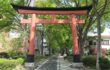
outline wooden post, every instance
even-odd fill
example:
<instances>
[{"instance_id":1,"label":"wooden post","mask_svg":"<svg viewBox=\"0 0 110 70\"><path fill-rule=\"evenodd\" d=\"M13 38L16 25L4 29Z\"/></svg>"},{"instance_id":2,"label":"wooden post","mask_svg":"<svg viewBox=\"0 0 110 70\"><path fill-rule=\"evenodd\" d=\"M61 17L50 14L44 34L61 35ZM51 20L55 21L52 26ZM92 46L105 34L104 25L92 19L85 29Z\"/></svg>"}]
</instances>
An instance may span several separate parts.
<instances>
[{"instance_id":1,"label":"wooden post","mask_svg":"<svg viewBox=\"0 0 110 70\"><path fill-rule=\"evenodd\" d=\"M72 32L73 44L73 61L76 62L80 62L80 58L78 45L78 41L77 30L76 26L77 22L77 18L74 16L72 16Z\"/></svg>"},{"instance_id":2,"label":"wooden post","mask_svg":"<svg viewBox=\"0 0 110 70\"><path fill-rule=\"evenodd\" d=\"M34 14L32 14L32 18L31 23L30 32L29 45L28 53L27 58L27 62L34 62L34 54L35 48L34 50L35 46L35 37L36 25L35 20L36 22L36 15Z\"/></svg>"}]
</instances>

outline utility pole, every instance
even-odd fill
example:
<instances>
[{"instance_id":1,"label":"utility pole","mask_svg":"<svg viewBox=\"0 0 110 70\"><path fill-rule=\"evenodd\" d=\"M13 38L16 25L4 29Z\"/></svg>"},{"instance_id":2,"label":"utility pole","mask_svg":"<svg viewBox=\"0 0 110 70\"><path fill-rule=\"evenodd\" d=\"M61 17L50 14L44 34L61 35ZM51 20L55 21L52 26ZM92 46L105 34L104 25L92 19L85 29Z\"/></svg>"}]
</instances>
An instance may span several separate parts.
<instances>
[{"instance_id":1,"label":"utility pole","mask_svg":"<svg viewBox=\"0 0 110 70\"><path fill-rule=\"evenodd\" d=\"M97 51L96 64L96 69L99 70L100 70L99 57L100 59L101 53L100 55L101 51L100 48L101 50L101 29L100 16L97 11L96 7L98 2L98 0L93 0L93 8L95 12L95 14L97 21L97 30L98 34L98 38L97 42L98 40L97 47Z\"/></svg>"}]
</instances>

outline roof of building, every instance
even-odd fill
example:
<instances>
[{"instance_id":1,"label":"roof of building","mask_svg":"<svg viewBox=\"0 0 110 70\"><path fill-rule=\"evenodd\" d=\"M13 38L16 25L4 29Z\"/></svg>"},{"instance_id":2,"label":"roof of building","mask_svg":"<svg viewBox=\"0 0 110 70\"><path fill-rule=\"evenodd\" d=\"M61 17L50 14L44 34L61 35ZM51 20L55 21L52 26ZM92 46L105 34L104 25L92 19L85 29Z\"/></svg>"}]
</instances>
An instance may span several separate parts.
<instances>
[{"instance_id":1,"label":"roof of building","mask_svg":"<svg viewBox=\"0 0 110 70\"><path fill-rule=\"evenodd\" d=\"M101 37L104 38L110 38L110 29L109 28L105 28L105 30L101 33ZM96 31L94 34L94 32L90 32L89 31L88 36L91 36L94 37L92 36L97 37L98 36Z\"/></svg>"}]
</instances>

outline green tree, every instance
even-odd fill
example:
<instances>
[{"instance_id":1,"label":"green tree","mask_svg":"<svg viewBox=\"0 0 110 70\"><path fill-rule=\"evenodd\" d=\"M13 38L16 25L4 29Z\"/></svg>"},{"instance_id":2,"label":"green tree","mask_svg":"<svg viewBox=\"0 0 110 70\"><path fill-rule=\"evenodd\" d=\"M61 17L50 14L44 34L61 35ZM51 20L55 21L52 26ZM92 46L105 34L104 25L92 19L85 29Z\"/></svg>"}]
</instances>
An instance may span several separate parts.
<instances>
[{"instance_id":1,"label":"green tree","mask_svg":"<svg viewBox=\"0 0 110 70\"><path fill-rule=\"evenodd\" d=\"M77 27L78 33L77 32L79 40L79 45L80 51L82 54L83 56L83 47L84 47L87 36L87 33L91 30L92 26L95 26L96 20L97 19L95 15L95 11L93 8L87 15L83 16L78 16L78 17L86 20L84 25L79 25L78 23ZM87 6L93 4L92 1L84 0L55 0L53 1L54 0L50 1L53 2L56 4L56 7L68 7L77 6L75 7L83 6ZM97 6L96 10L97 10L99 14L101 19L106 19L105 18L106 17L110 17L106 14L109 14L109 7L110 3L109 5L110 2L107 0L102 1L104 0L98 0L97 4L96 8ZM42 3L40 4L43 8L43 6L49 7L51 6L49 2L49 5L45 3L42 1L41 2L43 2L43 5L42 4ZM47 0L48 2L51 0ZM109 18L107 18L108 21ZM103 21L105 20L101 20Z\"/></svg>"},{"instance_id":2,"label":"green tree","mask_svg":"<svg viewBox=\"0 0 110 70\"><path fill-rule=\"evenodd\" d=\"M19 40L15 42L23 42L25 40L26 42L26 39L20 40L24 37L25 38L28 36L29 30L28 28L30 27L28 25L24 26L20 23L20 17L23 15L18 14L12 7L11 3L14 3L20 5L26 5L27 1L25 0L0 0L0 32L9 32L12 28L12 30L16 30L21 33L21 35L20 39L17 39ZM23 43L15 43L17 44L13 43L12 43L8 46L13 46L15 44L15 45L14 49L16 47L17 48L22 46L19 46ZM8 44L6 41L7 44L5 45L9 45ZM24 44L26 44L25 42Z\"/></svg>"}]
</instances>

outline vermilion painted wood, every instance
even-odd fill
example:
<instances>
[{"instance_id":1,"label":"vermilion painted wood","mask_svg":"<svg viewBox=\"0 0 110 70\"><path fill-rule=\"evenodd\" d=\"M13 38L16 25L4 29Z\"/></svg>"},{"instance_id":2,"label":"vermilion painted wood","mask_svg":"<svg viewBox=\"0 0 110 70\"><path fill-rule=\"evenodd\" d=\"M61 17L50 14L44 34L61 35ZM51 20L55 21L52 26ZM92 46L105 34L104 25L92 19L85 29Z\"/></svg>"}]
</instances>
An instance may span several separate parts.
<instances>
[{"instance_id":1,"label":"vermilion painted wood","mask_svg":"<svg viewBox=\"0 0 110 70\"><path fill-rule=\"evenodd\" d=\"M44 14L42 15L51 14L63 14L61 15L65 14L63 15L69 15L73 14L78 15L86 14L87 12L87 10L82 10L78 11L80 10L74 11L40 11L30 10L18 9L18 12L21 14L34 14L32 13L37 14Z\"/></svg>"},{"instance_id":2,"label":"vermilion painted wood","mask_svg":"<svg viewBox=\"0 0 110 70\"><path fill-rule=\"evenodd\" d=\"M28 55L33 55L35 50L34 51L35 46L34 48L35 44L35 36L36 26L36 22L35 24L36 20L35 17L36 19L36 15L34 14L32 14L32 18L30 30L30 37L29 42L30 42L28 51Z\"/></svg>"},{"instance_id":3,"label":"vermilion painted wood","mask_svg":"<svg viewBox=\"0 0 110 70\"><path fill-rule=\"evenodd\" d=\"M72 23L71 20L72 19L54 19L56 18L50 19L42 19L36 18L35 23L37 24L41 23L39 24L47 24L45 23L54 24L67 24ZM32 18L27 18L29 19L21 19L21 23L26 24L26 23L30 23L31 25ZM78 22L76 23L82 24L86 21L79 19L75 21Z\"/></svg>"},{"instance_id":4,"label":"vermilion painted wood","mask_svg":"<svg viewBox=\"0 0 110 70\"><path fill-rule=\"evenodd\" d=\"M79 55L78 40L77 31L76 25L77 23L77 18L76 20L75 16L73 16L71 21L72 21L71 25L72 23L72 32L73 44L73 49L74 51L73 50L74 55Z\"/></svg>"}]
</instances>

